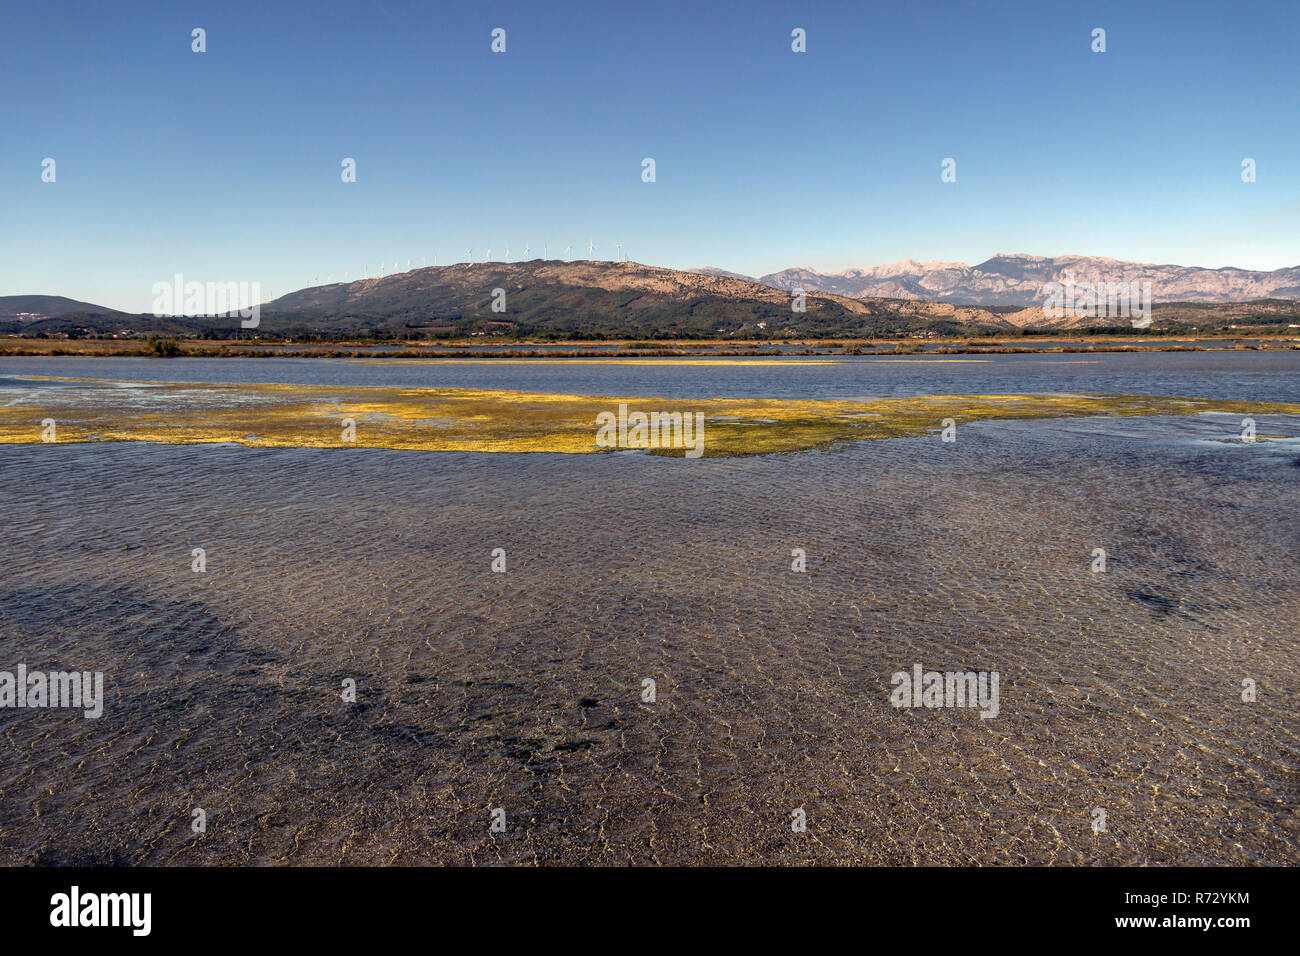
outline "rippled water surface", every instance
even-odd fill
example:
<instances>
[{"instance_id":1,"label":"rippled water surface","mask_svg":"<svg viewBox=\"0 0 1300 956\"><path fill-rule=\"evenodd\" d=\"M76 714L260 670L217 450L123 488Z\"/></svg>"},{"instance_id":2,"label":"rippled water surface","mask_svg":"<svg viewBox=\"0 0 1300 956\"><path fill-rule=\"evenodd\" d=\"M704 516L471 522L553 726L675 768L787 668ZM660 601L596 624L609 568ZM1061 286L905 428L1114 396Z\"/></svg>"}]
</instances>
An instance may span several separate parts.
<instances>
[{"instance_id":1,"label":"rippled water surface","mask_svg":"<svg viewBox=\"0 0 1300 956\"><path fill-rule=\"evenodd\" d=\"M661 364L666 360L448 360L424 365L417 360L251 359L192 359L0 357L0 377L35 375L142 381L277 383L315 385L503 389L574 394L821 399L940 394L1018 394L1026 392L1072 391L1145 394L1266 401L1300 401L1300 354L1299 350L1260 352L1118 353L1039 355L852 357L785 358L778 364L758 359L717 359L735 364L706 364L686 359L677 364Z\"/></svg>"},{"instance_id":2,"label":"rippled water surface","mask_svg":"<svg viewBox=\"0 0 1300 956\"><path fill-rule=\"evenodd\" d=\"M1259 443L1240 443L1234 416L1184 417L966 423L953 445L929 437L865 442L834 451L695 461L639 455L523 455L115 444L0 445L0 668L103 670L107 700L100 720L58 710L0 710L0 863L228 863L1299 863L1297 800L1300 419L1262 415ZM3 360L0 373L150 380L436 385L622 394L799 397L1068 390L1299 401L1296 353L1134 355L989 357L988 364L847 363L803 368L636 366L372 366L309 360ZM1000 713L890 707L890 674L913 668L998 672ZM207 573L190 571L194 547L207 549ZM190 832L192 809L207 811L207 833ZM489 832L492 808L506 811L506 833ZM807 551L807 573L791 572L793 548ZM1091 572L1094 548L1107 550L1108 571ZM807 833L791 832L794 808L806 810ZM506 573L491 572L493 548L505 549ZM357 681L358 704L340 699L346 679ZM1245 678L1256 682L1257 700L1241 700ZM656 701L642 702L644 680L655 681Z\"/></svg>"}]
</instances>

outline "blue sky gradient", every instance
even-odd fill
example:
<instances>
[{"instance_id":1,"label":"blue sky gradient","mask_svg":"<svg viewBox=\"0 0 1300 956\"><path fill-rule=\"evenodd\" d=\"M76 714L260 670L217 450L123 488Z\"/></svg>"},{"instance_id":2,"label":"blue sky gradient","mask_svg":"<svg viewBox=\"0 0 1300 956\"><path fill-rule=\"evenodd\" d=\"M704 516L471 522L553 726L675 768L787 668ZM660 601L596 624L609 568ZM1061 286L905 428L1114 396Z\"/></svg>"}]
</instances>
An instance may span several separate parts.
<instances>
[{"instance_id":1,"label":"blue sky gradient","mask_svg":"<svg viewBox=\"0 0 1300 956\"><path fill-rule=\"evenodd\" d=\"M519 259L526 242L558 259L569 242L580 259L593 239L597 258L613 258L617 242L636 261L674 267L717 266L755 275L798 264L834 270L911 258L978 262L996 253L1087 254L1153 262L1269 269L1300 264L1300 75L1295 58L1300 2L745 3L594 3L238 2L213 3L9 4L0 16L0 119L0 294L56 293L131 311L148 311L158 280L260 281L265 297L411 260L464 261L466 247ZM1107 29L1107 53L1090 52L1092 28ZM940 182L942 158L957 159L957 183ZM807 30L808 53L789 50L793 27ZM493 27L507 30L507 53L489 51ZM357 183L339 181L343 157L357 160ZM641 158L657 160L657 183L641 182ZM1258 182L1241 183L1242 158L1257 160ZM207 30L207 53L190 52L193 27ZM57 182L40 181L45 156L57 160Z\"/></svg>"}]
</instances>

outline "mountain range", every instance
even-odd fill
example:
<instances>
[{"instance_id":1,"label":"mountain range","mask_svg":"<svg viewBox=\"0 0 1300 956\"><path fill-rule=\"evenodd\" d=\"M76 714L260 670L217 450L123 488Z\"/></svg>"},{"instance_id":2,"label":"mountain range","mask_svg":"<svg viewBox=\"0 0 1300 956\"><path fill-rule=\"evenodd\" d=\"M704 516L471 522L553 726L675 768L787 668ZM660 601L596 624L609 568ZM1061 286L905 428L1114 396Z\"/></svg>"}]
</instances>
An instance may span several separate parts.
<instances>
[{"instance_id":1,"label":"mountain range","mask_svg":"<svg viewBox=\"0 0 1300 956\"><path fill-rule=\"evenodd\" d=\"M804 336L879 337L997 331L1129 327L1129 319L1047 315L1042 307L1046 282L1152 282L1153 328L1200 329L1242 324L1284 327L1300 320L1300 267L1269 272L1146 265L1096 257L996 256L978 265L911 261L839 272L792 269L753 278L715 268L676 270L630 262L533 260L426 267L386 276L305 288L262 304L259 334L283 335L387 333L417 338L499 333L564 337L624 337ZM233 317L136 316L58 296L0 296L0 331L16 334L73 332L96 335L131 332L220 336L240 330ZM792 307L798 289L805 290L802 312Z\"/></svg>"},{"instance_id":2,"label":"mountain range","mask_svg":"<svg viewBox=\"0 0 1300 956\"><path fill-rule=\"evenodd\" d=\"M1300 298L1300 266L1266 272L1227 267L1218 269L1128 262L1102 257L1071 255L1051 257L1000 254L973 266L958 262L919 262L908 259L885 265L826 273L808 267L791 268L754 278L707 267L697 271L743 279L785 290L800 288L856 298L877 297L944 302L963 305L1027 307L1043 303L1043 284L1074 278L1073 282L1151 282L1155 302L1237 302L1266 298Z\"/></svg>"},{"instance_id":3,"label":"mountain range","mask_svg":"<svg viewBox=\"0 0 1300 956\"><path fill-rule=\"evenodd\" d=\"M1193 328L1257 320L1274 323L1300 314L1300 303L1284 301L1289 290L1300 296L1300 268L1269 273L1146 266L1102 258L999 256L973 268L954 263L905 262L836 274L792 269L755 279L717 269L673 270L631 262L534 260L516 263L491 262L416 269L391 276L303 289L265 304L262 315L290 325L326 322L337 328L367 328L378 322L388 328L462 334L468 331L550 332L567 335L804 335L879 336L958 332L964 329L1065 329L1102 326L1129 326L1129 319L1047 315L1043 309L1043 284L1073 275L1074 281L1151 281L1153 301L1179 305L1160 307L1152 318ZM1177 277L1179 294L1157 293L1162 269ZM792 310L792 290L805 289L802 313ZM493 296L498 295L500 312L492 311Z\"/></svg>"}]
</instances>

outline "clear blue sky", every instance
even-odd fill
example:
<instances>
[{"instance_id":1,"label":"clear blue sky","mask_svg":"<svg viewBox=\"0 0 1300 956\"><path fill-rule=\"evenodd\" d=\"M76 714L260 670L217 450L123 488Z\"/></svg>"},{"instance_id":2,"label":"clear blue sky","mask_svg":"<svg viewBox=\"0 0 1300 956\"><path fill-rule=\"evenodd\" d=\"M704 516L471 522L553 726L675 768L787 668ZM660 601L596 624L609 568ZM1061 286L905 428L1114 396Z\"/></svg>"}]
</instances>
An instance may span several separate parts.
<instances>
[{"instance_id":1,"label":"clear blue sky","mask_svg":"<svg viewBox=\"0 0 1300 956\"><path fill-rule=\"evenodd\" d=\"M795 265L834 269L914 258L977 262L999 252L1079 253L1145 261L1268 269L1300 264L1300 4L1292 0L1069 2L712 3L634 2L359 2L65 3L8 3L0 15L0 294L56 293L133 311L149 310L152 284L180 272L190 281L260 281L266 297L399 260L463 261L466 247L520 258L525 241L557 258L569 242L579 259L594 238L597 258L612 258L616 241L636 261L675 267L714 265L753 275ZM340 182L342 158L356 158L358 183ZM807 30L807 54L790 52L792 28ZM1090 52L1092 28L1107 29L1107 53ZM1242 157L1257 160L1258 182L1241 183ZM944 157L957 159L957 183L939 182ZM489 51L493 27L507 30L507 53ZM641 182L641 158L657 160L657 183ZM207 30L207 53L190 52L193 27ZM40 182L43 158L57 160L57 182Z\"/></svg>"}]
</instances>

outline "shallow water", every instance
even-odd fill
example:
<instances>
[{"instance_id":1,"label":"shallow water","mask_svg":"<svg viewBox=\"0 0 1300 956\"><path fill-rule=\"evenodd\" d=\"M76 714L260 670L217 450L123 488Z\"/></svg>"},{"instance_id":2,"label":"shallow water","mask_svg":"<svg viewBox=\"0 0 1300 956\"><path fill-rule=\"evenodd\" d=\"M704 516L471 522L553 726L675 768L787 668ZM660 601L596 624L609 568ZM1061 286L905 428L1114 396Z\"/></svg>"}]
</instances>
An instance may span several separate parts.
<instances>
[{"instance_id":1,"label":"shallow water","mask_svg":"<svg viewBox=\"0 0 1300 956\"><path fill-rule=\"evenodd\" d=\"M778 365L759 359L732 359L738 364L708 365L683 359L679 365L638 364L636 360L606 360L606 364L581 360L456 360L424 365L412 360L252 359L193 359L0 357L0 378L33 375L140 381L278 383L332 386L381 385L407 387L504 389L575 394L660 396L669 398L724 397L821 399L940 394L1018 394L1028 392L1104 392L1265 401L1300 401L1300 351L1256 352L1120 353L1033 355L854 357L783 358Z\"/></svg>"},{"instance_id":2,"label":"shallow water","mask_svg":"<svg viewBox=\"0 0 1300 956\"><path fill-rule=\"evenodd\" d=\"M525 455L111 444L0 446L0 668L104 670L107 701L98 721L63 711L0 710L0 863L1040 863L1297 863L1297 669L1300 419L1261 415L1259 434L1292 437L1242 444L1232 416L1014 421L964 424L954 445L927 438L868 441L835 451L699 461L638 455ZM1297 356L1165 353L1065 371L1002 355L990 366L743 368L380 367L383 376L498 388L541 380L564 392L846 395L1058 389L1296 400ZM299 379L377 375L376 367L289 361L141 362L7 359L0 373L227 381L296 368ZM973 709L894 709L889 675L914 666L1000 673L1000 714L983 721ZM193 547L207 549L207 573L189 570ZM808 573L790 571L792 548L807 550ZM207 834L189 830L194 807L207 810ZM793 808L807 811L808 833L790 831ZM506 810L506 833L488 831L495 807ZM358 704L340 699L344 679L357 681ZM1108 552L1106 573L1089 570L1096 547ZM1258 700L1241 701L1242 679L1257 681ZM656 681L657 701L641 703L643 679ZM490 571L496 547L506 550L507 572ZM1097 807L1106 810L1107 831L1092 832Z\"/></svg>"}]
</instances>

